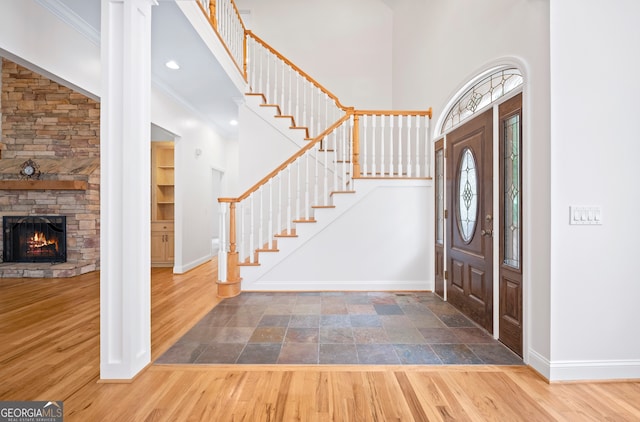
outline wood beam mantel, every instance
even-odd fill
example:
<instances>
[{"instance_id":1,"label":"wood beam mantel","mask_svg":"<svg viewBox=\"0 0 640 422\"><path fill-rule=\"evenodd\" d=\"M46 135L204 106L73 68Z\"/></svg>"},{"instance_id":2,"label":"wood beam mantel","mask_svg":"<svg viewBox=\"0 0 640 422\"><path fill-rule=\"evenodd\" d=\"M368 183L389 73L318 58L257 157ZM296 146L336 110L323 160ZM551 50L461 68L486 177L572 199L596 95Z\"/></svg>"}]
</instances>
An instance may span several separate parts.
<instances>
[{"instance_id":1,"label":"wood beam mantel","mask_svg":"<svg viewBox=\"0 0 640 422\"><path fill-rule=\"evenodd\" d=\"M86 190L88 185L88 181L72 180L0 180L0 190Z\"/></svg>"}]
</instances>

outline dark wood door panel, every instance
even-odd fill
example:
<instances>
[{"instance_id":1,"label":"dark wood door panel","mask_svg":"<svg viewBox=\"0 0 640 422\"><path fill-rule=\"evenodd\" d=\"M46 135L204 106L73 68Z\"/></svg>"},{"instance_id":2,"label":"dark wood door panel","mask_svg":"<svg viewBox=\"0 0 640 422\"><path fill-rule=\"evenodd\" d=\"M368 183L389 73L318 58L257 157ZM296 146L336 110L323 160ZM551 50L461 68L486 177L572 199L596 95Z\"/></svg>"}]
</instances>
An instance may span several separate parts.
<instances>
[{"instance_id":1,"label":"dark wood door panel","mask_svg":"<svg viewBox=\"0 0 640 422\"><path fill-rule=\"evenodd\" d=\"M469 290L468 294L471 299L475 299L479 304L486 304L487 287L488 289L487 283L491 281L486 280L486 272L480 268L475 268L469 265L469 274L468 278L470 281L469 286Z\"/></svg>"},{"instance_id":2,"label":"dark wood door panel","mask_svg":"<svg viewBox=\"0 0 640 422\"><path fill-rule=\"evenodd\" d=\"M451 214L447 222L448 259L451 276L447 284L447 296L451 303L488 331L493 332L493 240L491 235L493 228L493 196L492 147L493 136L492 111L489 110L449 134L447 140L448 145L447 164L447 208Z\"/></svg>"},{"instance_id":3,"label":"dark wood door panel","mask_svg":"<svg viewBox=\"0 0 640 422\"><path fill-rule=\"evenodd\" d=\"M499 274L499 340L522 357L523 319L523 299L522 276L523 260L522 247L523 243L522 212L522 94L519 94L499 105L499 168L500 172L499 179L500 192L499 199L499 204L501 212L500 225L500 233L505 234L500 237L499 250L499 259L500 263Z\"/></svg>"}]
</instances>

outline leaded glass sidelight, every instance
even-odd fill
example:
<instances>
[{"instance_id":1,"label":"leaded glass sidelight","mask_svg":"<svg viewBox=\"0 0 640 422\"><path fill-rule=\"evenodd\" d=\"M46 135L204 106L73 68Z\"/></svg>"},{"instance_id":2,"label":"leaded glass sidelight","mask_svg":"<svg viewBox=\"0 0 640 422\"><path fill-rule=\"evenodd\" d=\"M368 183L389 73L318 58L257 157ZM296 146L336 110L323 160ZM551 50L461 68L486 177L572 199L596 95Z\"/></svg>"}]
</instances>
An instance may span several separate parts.
<instances>
[{"instance_id":1,"label":"leaded glass sidelight","mask_svg":"<svg viewBox=\"0 0 640 422\"><path fill-rule=\"evenodd\" d=\"M520 179L521 175L520 168L521 155L520 146L520 115L514 115L504 121L504 178L503 182L504 190L504 264L517 268L520 266L520 257L521 241L520 237L521 217L520 207L521 201Z\"/></svg>"},{"instance_id":2,"label":"leaded glass sidelight","mask_svg":"<svg viewBox=\"0 0 640 422\"><path fill-rule=\"evenodd\" d=\"M436 243L440 244L444 244L444 150L441 149L435 152L435 173L436 181L435 179L436 211Z\"/></svg>"},{"instance_id":3,"label":"leaded glass sidelight","mask_svg":"<svg viewBox=\"0 0 640 422\"><path fill-rule=\"evenodd\" d=\"M458 182L457 214L459 230L463 241L468 243L472 239L476 226L478 210L478 177L476 161L471 148L465 148L462 152L459 167Z\"/></svg>"}]
</instances>

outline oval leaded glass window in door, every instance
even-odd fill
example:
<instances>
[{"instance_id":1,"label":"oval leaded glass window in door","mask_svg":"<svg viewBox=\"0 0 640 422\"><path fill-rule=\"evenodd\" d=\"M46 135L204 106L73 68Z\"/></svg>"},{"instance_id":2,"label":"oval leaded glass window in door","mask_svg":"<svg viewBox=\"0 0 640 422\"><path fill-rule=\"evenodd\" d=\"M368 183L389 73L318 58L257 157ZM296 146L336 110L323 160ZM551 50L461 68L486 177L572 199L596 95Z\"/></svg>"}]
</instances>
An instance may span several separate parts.
<instances>
[{"instance_id":1,"label":"oval leaded glass window in door","mask_svg":"<svg viewBox=\"0 0 640 422\"><path fill-rule=\"evenodd\" d=\"M471 149L466 147L462 152L460 161L458 179L458 192L457 205L458 211L457 215L459 231L464 242L469 243L473 237L476 226L478 210L478 178L476 160Z\"/></svg>"}]
</instances>

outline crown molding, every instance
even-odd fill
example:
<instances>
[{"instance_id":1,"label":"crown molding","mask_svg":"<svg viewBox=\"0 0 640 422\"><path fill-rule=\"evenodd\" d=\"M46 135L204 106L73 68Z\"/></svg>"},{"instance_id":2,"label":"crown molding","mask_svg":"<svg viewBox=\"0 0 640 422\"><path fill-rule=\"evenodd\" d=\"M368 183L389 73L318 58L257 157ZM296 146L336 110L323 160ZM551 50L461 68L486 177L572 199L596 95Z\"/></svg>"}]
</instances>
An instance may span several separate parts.
<instances>
[{"instance_id":1,"label":"crown molding","mask_svg":"<svg viewBox=\"0 0 640 422\"><path fill-rule=\"evenodd\" d=\"M82 34L94 44L100 46L100 31L89 24L60 0L35 0L39 5L46 9L67 24Z\"/></svg>"}]
</instances>

